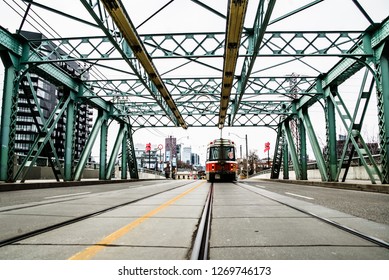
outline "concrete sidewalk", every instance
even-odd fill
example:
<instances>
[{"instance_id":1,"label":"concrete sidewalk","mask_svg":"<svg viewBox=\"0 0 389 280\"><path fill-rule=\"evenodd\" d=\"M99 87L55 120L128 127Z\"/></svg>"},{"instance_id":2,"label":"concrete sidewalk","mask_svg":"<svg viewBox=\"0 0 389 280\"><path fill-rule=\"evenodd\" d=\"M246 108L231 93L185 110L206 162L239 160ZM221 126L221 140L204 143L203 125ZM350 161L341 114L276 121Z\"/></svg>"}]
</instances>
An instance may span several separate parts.
<instances>
[{"instance_id":1,"label":"concrete sidewalk","mask_svg":"<svg viewBox=\"0 0 389 280\"><path fill-rule=\"evenodd\" d=\"M301 180L287 179L270 179L270 173L268 174L254 175L247 179L242 180L242 182L246 181L257 180L263 180L268 181L285 183L292 184L307 185L324 187L331 188L337 188L373 192L385 193L389 194L389 185L377 183L378 184L373 184L368 180L348 180L345 182L325 182L318 179Z\"/></svg>"}]
</instances>

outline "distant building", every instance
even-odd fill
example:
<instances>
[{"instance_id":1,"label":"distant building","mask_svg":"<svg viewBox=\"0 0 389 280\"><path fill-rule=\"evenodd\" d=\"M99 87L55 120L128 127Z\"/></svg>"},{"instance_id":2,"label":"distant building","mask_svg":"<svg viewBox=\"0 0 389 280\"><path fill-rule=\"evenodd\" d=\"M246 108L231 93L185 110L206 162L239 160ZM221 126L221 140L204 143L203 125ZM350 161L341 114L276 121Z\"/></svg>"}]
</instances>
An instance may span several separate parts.
<instances>
[{"instance_id":1,"label":"distant building","mask_svg":"<svg viewBox=\"0 0 389 280\"><path fill-rule=\"evenodd\" d=\"M186 164L192 164L191 151L192 151L191 147L185 147L183 148L182 157L182 161Z\"/></svg>"},{"instance_id":2,"label":"distant building","mask_svg":"<svg viewBox=\"0 0 389 280\"><path fill-rule=\"evenodd\" d=\"M19 90L15 146L15 153L21 156L28 153L37 136L38 126L43 127L43 122L40 118L33 99L31 97L31 89L27 79L23 79L20 85ZM47 120L50 115L59 101L66 93L44 78L34 74L31 74L32 89L36 92L38 102L45 120ZM85 104L78 103L75 107L74 140L74 148L73 155L75 160L79 158L89 136L92 125L93 117L92 108ZM65 151L65 137L67 116L65 111L56 126L52 135L52 139L59 159L64 159ZM57 63L57 65L71 75L82 71L81 67L75 62ZM29 39L42 39L46 38L42 34L31 32L21 31L21 35ZM47 45L46 48L54 48L55 46ZM85 72L84 77L89 76ZM39 160L36 164L40 165Z\"/></svg>"},{"instance_id":3,"label":"distant building","mask_svg":"<svg viewBox=\"0 0 389 280\"><path fill-rule=\"evenodd\" d=\"M200 156L198 154L194 153L192 153L191 156L191 164L196 166L200 165Z\"/></svg>"},{"instance_id":4,"label":"distant building","mask_svg":"<svg viewBox=\"0 0 389 280\"><path fill-rule=\"evenodd\" d=\"M169 161L167 162L173 161L177 159L177 153L176 138L171 136L169 138L165 138L165 161Z\"/></svg>"},{"instance_id":5,"label":"distant building","mask_svg":"<svg viewBox=\"0 0 389 280\"><path fill-rule=\"evenodd\" d=\"M336 143L336 148L337 158L340 159L342 155L347 138L347 136L345 135L340 135L339 133L338 138L338 139ZM369 142L371 143L366 143L366 145L373 156L380 153L379 148L379 144L375 142ZM350 142L347 147L347 151L346 158L347 158L351 151L353 147L353 144ZM357 152L355 150L354 153L352 156L355 157L357 156ZM323 154L326 150L327 146L326 145L323 149Z\"/></svg>"}]
</instances>

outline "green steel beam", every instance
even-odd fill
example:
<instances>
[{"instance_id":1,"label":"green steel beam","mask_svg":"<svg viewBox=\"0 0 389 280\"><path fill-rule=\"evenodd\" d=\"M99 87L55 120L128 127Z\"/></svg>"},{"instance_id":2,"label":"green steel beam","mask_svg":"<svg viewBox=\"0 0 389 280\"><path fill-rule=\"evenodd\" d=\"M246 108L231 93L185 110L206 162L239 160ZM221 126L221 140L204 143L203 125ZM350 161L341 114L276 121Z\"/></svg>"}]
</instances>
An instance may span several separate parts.
<instances>
[{"instance_id":1,"label":"green steel beam","mask_svg":"<svg viewBox=\"0 0 389 280\"><path fill-rule=\"evenodd\" d=\"M122 143L121 162L121 179L127 179L127 174L128 168L127 170L128 160L127 142L128 136L128 129L127 124L125 128L125 133L123 139L122 138Z\"/></svg>"},{"instance_id":2,"label":"green steel beam","mask_svg":"<svg viewBox=\"0 0 389 280\"><path fill-rule=\"evenodd\" d=\"M103 124L106 120L107 118L107 114L103 112L99 115L94 124L90 135L83 150L79 161L76 167L74 174L74 181L78 181L81 180L81 177L87 161L91 152L93 145L100 130Z\"/></svg>"},{"instance_id":3,"label":"green steel beam","mask_svg":"<svg viewBox=\"0 0 389 280\"><path fill-rule=\"evenodd\" d=\"M360 70L360 69L366 65L362 63L364 61L358 61L354 58L343 58L340 62L335 65L327 74L321 77L323 89L332 85L339 85ZM362 54L373 55L370 51L377 48L384 42L389 38L389 16L381 24L373 26L366 31L366 33L371 33L364 35L370 38L370 46L366 48L366 42L362 43L349 53L355 57L357 57ZM308 96L304 96L300 98L297 108L309 106L316 102L316 99ZM367 49L367 53L363 51ZM372 31L369 29L373 29Z\"/></svg>"},{"instance_id":4,"label":"green steel beam","mask_svg":"<svg viewBox=\"0 0 389 280\"><path fill-rule=\"evenodd\" d=\"M83 99L86 103L95 108L100 109L117 114L117 109L108 102L97 96L80 81L79 77L71 77L71 76L49 61L44 61L42 57L36 53L32 52L24 55L24 57L21 61L21 64L29 64L29 61L34 61L38 63L35 67L32 67L28 70L32 73L35 73L47 79L54 84L58 86L65 86L75 92L79 92L79 97ZM19 38L0 26L0 50L10 51L13 55L12 60L15 61L23 55L23 43L20 38ZM78 90L80 86L83 90ZM121 121L126 121L122 119Z\"/></svg>"},{"instance_id":5,"label":"green steel beam","mask_svg":"<svg viewBox=\"0 0 389 280\"><path fill-rule=\"evenodd\" d=\"M286 141L289 149L289 152L293 165L296 179L299 180L301 179L301 170L297 152L296 149L289 123L290 122L287 121L283 122L283 129L286 137Z\"/></svg>"},{"instance_id":6,"label":"green steel beam","mask_svg":"<svg viewBox=\"0 0 389 280\"><path fill-rule=\"evenodd\" d=\"M300 148L300 154L299 154L301 169L301 180L307 180L307 149L306 136L306 132L305 128L301 120L298 123L298 132Z\"/></svg>"},{"instance_id":7,"label":"green steel beam","mask_svg":"<svg viewBox=\"0 0 389 280\"><path fill-rule=\"evenodd\" d=\"M0 27L0 51L4 51L4 50L12 52L15 55L19 57L22 56L23 47L21 43L13 37L13 35L6 29L1 26Z\"/></svg>"},{"instance_id":8,"label":"green steel beam","mask_svg":"<svg viewBox=\"0 0 389 280\"><path fill-rule=\"evenodd\" d=\"M112 174L114 170L114 166L117 158L118 158L119 149L123 142L124 137L125 139L126 130L124 125L123 123L120 127L116 140L113 147L107 167L106 177L105 179L109 180L112 178Z\"/></svg>"},{"instance_id":9,"label":"green steel beam","mask_svg":"<svg viewBox=\"0 0 389 280\"><path fill-rule=\"evenodd\" d=\"M327 172L328 180L332 182L333 181L338 181L337 176L338 161L337 156L336 128L335 112L335 108L329 96L332 93L328 87L325 94L325 108L326 130L326 142L327 144L325 154L325 159L327 163Z\"/></svg>"},{"instance_id":10,"label":"green steel beam","mask_svg":"<svg viewBox=\"0 0 389 280\"><path fill-rule=\"evenodd\" d=\"M57 104L47 120L41 119L43 125L41 128L37 126L38 132L34 142L31 146L29 151L22 162L19 166L17 171L13 179L14 182L20 178L23 183L25 178L32 167L35 163L38 157L45 149L49 150L48 160L51 160L51 157L54 157L55 163L62 177L62 173L60 168L58 157L55 151L54 145L52 141L52 135L55 129L58 122L62 117L62 116L65 111L70 100L70 96L66 97L64 96Z\"/></svg>"},{"instance_id":11,"label":"green steel beam","mask_svg":"<svg viewBox=\"0 0 389 280\"><path fill-rule=\"evenodd\" d=\"M317 164L319 171L321 175L322 181L328 181L327 173L326 168L326 164L316 136L316 134L313 128L307 109L303 109L298 111L299 117L302 121L308 136Z\"/></svg>"},{"instance_id":12,"label":"green steel beam","mask_svg":"<svg viewBox=\"0 0 389 280\"><path fill-rule=\"evenodd\" d=\"M263 33L261 51L257 53L256 57L299 57L303 56L322 57L349 57L354 55L348 51L350 47L359 43L364 31L334 31L325 30L321 31L272 31ZM199 58L223 58L223 46L225 42L224 33L213 33L161 34L151 34L139 35L141 41L145 46L152 60L166 60L177 58L184 58L191 62L203 65L207 65L214 70L221 70L203 62L198 61ZM30 59L28 63L35 63L40 64L48 61L53 62L81 61L88 62L98 65L97 61L115 61L124 59L115 52L104 52L100 50L113 47L111 41L105 36L89 36L84 37L49 38L33 39L29 41L31 47L35 52L40 54L41 59L35 60ZM253 56L255 34L251 32L242 34L242 41L240 45L241 53L237 54L239 58L250 60ZM366 56L371 54L358 54L357 57ZM60 49L67 49L66 53ZM134 60L130 55L129 59Z\"/></svg>"},{"instance_id":13,"label":"green steel beam","mask_svg":"<svg viewBox=\"0 0 389 280\"><path fill-rule=\"evenodd\" d=\"M127 164L129 171L131 180L132 179L139 179L139 175L138 173L136 156L135 152L133 139L132 135L132 131L131 127L127 124L127 156L128 164Z\"/></svg>"},{"instance_id":14,"label":"green steel beam","mask_svg":"<svg viewBox=\"0 0 389 280\"><path fill-rule=\"evenodd\" d=\"M285 141L284 140L284 134L281 125L279 125L277 131L276 143L274 148L274 152L273 161L271 172L271 179L278 179L280 174L281 167L283 156L283 146Z\"/></svg>"},{"instance_id":15,"label":"green steel beam","mask_svg":"<svg viewBox=\"0 0 389 280\"><path fill-rule=\"evenodd\" d=\"M335 179L338 180L340 174L345 161L347 159L348 161L345 167L345 172L342 181L346 181L347 174L353 157L354 151L358 154L360 162L362 163L372 183L375 184L375 173L381 179L382 175L369 150L361 134L361 130L364 118L369 102L374 83L373 79L368 92L364 91L369 71L367 68L363 79L361 87L353 114L350 113L340 94L335 87L333 93L329 95L340 117L343 124L347 131L347 135L338 167L337 174ZM349 144L352 143L352 148L350 153L348 150ZM369 159L370 164L367 163L365 156ZM364 103L360 104L362 99L364 99ZM358 116L359 120L356 120ZM346 158L347 154L348 153L348 157Z\"/></svg>"},{"instance_id":16,"label":"green steel beam","mask_svg":"<svg viewBox=\"0 0 389 280\"><path fill-rule=\"evenodd\" d=\"M254 33L250 42L253 48L249 47L248 52L249 56L245 58L240 76L241 81L238 88L237 95L233 104L232 111L232 116L231 123L233 124L241 102L243 96L245 92L249 77L250 77L255 61L260 49L264 35L272 13L276 1L274 0L267 1L267 4L265 8L265 0L260 0L256 16L254 22L253 31Z\"/></svg>"},{"instance_id":17,"label":"green steel beam","mask_svg":"<svg viewBox=\"0 0 389 280\"><path fill-rule=\"evenodd\" d=\"M377 64L379 75L379 83L377 83L377 95L378 103L377 101L378 111L378 119L380 142L380 147L382 171L382 177L381 182L384 184L389 184L389 100L389 48L389 44L385 43Z\"/></svg>"},{"instance_id":18,"label":"green steel beam","mask_svg":"<svg viewBox=\"0 0 389 280\"><path fill-rule=\"evenodd\" d=\"M286 142L285 140L282 148L283 150L283 179L289 179L289 153L287 140Z\"/></svg>"},{"instance_id":19,"label":"green steel beam","mask_svg":"<svg viewBox=\"0 0 389 280\"><path fill-rule=\"evenodd\" d=\"M107 120L104 120L102 124L101 123L100 134L100 152L99 157L100 155L99 174L99 179L101 180L105 180L107 176L107 159L108 129L108 125ZM103 115L103 114L100 110L98 114Z\"/></svg>"},{"instance_id":20,"label":"green steel beam","mask_svg":"<svg viewBox=\"0 0 389 280\"><path fill-rule=\"evenodd\" d=\"M71 99L67 107L66 112L66 120L65 143L64 166L64 181L71 181L73 177L74 159L74 143L75 139L74 135L75 131L75 104L74 99ZM70 91L70 95L74 95L74 93Z\"/></svg>"},{"instance_id":21,"label":"green steel beam","mask_svg":"<svg viewBox=\"0 0 389 280\"><path fill-rule=\"evenodd\" d=\"M154 65L149 56L120 0L106 1L102 1L105 7L100 6L100 0L92 1L81 0L82 4L100 27L117 51L121 54L122 58L130 67L135 74L147 89L155 100L161 107L169 118L177 125L186 128L186 124L176 106ZM121 45L124 41L132 48L133 54L137 57L137 61L131 61L123 49ZM120 36L113 36L112 30L105 25L108 21L110 25L115 25L115 30ZM106 13L101 13L104 8L110 16ZM95 11L96 7L100 13ZM143 73L139 72L143 69Z\"/></svg>"},{"instance_id":22,"label":"green steel beam","mask_svg":"<svg viewBox=\"0 0 389 280\"><path fill-rule=\"evenodd\" d=\"M18 65L13 64L13 59L10 58L14 55L7 52L0 51L0 55L2 60L5 67L4 78L4 82L2 100L1 127L1 136L0 159L0 181L7 181L9 177L13 177L13 163L12 166L12 174L9 174L9 158L10 154L15 154L10 152L10 151L14 145L10 136L15 133L10 133L16 129L12 124L10 116L12 115L12 109L15 101L14 96L14 81L17 80L17 71Z\"/></svg>"}]
</instances>

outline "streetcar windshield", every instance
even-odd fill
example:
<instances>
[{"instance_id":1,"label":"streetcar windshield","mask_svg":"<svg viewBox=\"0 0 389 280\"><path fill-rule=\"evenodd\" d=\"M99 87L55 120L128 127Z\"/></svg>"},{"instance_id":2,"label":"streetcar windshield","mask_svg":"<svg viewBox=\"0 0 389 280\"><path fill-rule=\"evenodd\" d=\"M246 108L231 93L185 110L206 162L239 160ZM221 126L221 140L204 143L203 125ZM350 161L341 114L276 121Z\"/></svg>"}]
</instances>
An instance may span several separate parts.
<instances>
[{"instance_id":1,"label":"streetcar windshield","mask_svg":"<svg viewBox=\"0 0 389 280\"><path fill-rule=\"evenodd\" d=\"M209 153L209 160L235 160L234 146L220 146L218 147L211 147Z\"/></svg>"}]
</instances>

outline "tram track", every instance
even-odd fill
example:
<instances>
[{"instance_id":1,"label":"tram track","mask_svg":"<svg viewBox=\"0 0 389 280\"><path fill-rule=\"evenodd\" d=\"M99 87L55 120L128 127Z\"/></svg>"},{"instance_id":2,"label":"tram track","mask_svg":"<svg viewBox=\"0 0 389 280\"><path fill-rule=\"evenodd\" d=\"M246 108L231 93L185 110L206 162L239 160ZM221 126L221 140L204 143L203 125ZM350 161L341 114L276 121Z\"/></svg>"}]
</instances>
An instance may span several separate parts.
<instances>
[{"instance_id":1,"label":"tram track","mask_svg":"<svg viewBox=\"0 0 389 280\"><path fill-rule=\"evenodd\" d=\"M214 183L211 183L210 189L205 203L202 215L200 219L198 229L193 243L191 255L190 260L208 260L209 247L210 233L212 216L213 194L214 187Z\"/></svg>"},{"instance_id":2,"label":"tram track","mask_svg":"<svg viewBox=\"0 0 389 280\"><path fill-rule=\"evenodd\" d=\"M184 184L183 184L161 191L139 198L112 206L80 216L61 222L57 223L41 228L37 229L21 234L8 238L0 240L0 248L6 246L25 240L29 238L37 236L41 234L73 224L88 219L95 217L100 215L141 201L162 194L185 186L191 183L189 182ZM43 204L36 204L37 207ZM28 207L33 207L32 205Z\"/></svg>"},{"instance_id":3,"label":"tram track","mask_svg":"<svg viewBox=\"0 0 389 280\"><path fill-rule=\"evenodd\" d=\"M240 184L235 182L234 184L239 187L256 194L260 196L264 197L285 206L293 209L302 213L310 216L339 229L353 235L368 241L377 245L384 248L389 249L389 243L385 241L375 237L371 236L349 227L338 223L330 219L323 217L311 212L296 206L287 203L264 194L253 191L253 190L243 186Z\"/></svg>"}]
</instances>

